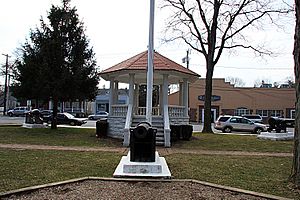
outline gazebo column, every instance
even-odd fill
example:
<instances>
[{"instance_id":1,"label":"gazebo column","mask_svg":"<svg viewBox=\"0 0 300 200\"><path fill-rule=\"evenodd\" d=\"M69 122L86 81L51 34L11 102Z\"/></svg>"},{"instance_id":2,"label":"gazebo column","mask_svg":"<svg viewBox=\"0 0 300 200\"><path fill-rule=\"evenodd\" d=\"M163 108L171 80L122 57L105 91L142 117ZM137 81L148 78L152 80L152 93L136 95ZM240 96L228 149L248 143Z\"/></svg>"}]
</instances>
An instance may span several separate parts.
<instances>
[{"instance_id":1,"label":"gazebo column","mask_svg":"<svg viewBox=\"0 0 300 200\"><path fill-rule=\"evenodd\" d=\"M113 103L116 104L118 103L118 96L119 82L118 81L114 81L114 96Z\"/></svg>"},{"instance_id":2,"label":"gazebo column","mask_svg":"<svg viewBox=\"0 0 300 200\"><path fill-rule=\"evenodd\" d=\"M187 117L188 117L188 83L187 79L183 79L184 83L183 81L183 95L182 93L183 99L183 106L185 107L184 112L184 116Z\"/></svg>"},{"instance_id":3,"label":"gazebo column","mask_svg":"<svg viewBox=\"0 0 300 200\"><path fill-rule=\"evenodd\" d=\"M183 84L181 81L179 84L179 105L182 106L183 104Z\"/></svg>"},{"instance_id":4,"label":"gazebo column","mask_svg":"<svg viewBox=\"0 0 300 200\"><path fill-rule=\"evenodd\" d=\"M114 103L114 79L112 79L110 80L110 84L109 95L110 93L109 100L109 114L112 115L112 106Z\"/></svg>"},{"instance_id":5,"label":"gazebo column","mask_svg":"<svg viewBox=\"0 0 300 200\"><path fill-rule=\"evenodd\" d=\"M132 114L136 114L138 110L139 104L139 84L135 84L134 95L134 113Z\"/></svg>"},{"instance_id":6,"label":"gazebo column","mask_svg":"<svg viewBox=\"0 0 300 200\"><path fill-rule=\"evenodd\" d=\"M165 147L169 147L171 146L170 139L170 131L171 133L169 119L168 102L168 74L164 74L163 77L162 95L162 100L163 98L162 104L163 110L164 128L164 145Z\"/></svg>"},{"instance_id":7,"label":"gazebo column","mask_svg":"<svg viewBox=\"0 0 300 200\"><path fill-rule=\"evenodd\" d=\"M129 97L128 108L127 112L125 125L124 132L124 138L123 145L125 146L129 146L130 140L130 129L132 118L133 111L134 97L134 74L129 74Z\"/></svg>"},{"instance_id":8,"label":"gazebo column","mask_svg":"<svg viewBox=\"0 0 300 200\"><path fill-rule=\"evenodd\" d=\"M159 86L159 115L162 115L163 111L163 105L164 107L163 100L163 84L162 84L160 85Z\"/></svg>"}]
</instances>

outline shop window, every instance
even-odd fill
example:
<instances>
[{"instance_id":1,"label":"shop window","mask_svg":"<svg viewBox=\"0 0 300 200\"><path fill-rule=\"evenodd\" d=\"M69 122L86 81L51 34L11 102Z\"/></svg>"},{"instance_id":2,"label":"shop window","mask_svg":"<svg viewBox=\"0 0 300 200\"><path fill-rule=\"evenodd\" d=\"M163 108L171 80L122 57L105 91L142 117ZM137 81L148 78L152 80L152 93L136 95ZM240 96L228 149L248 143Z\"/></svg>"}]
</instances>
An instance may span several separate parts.
<instances>
[{"instance_id":1,"label":"shop window","mask_svg":"<svg viewBox=\"0 0 300 200\"><path fill-rule=\"evenodd\" d=\"M249 109L242 107L236 109L234 114L237 116L239 116L251 114Z\"/></svg>"},{"instance_id":2,"label":"shop window","mask_svg":"<svg viewBox=\"0 0 300 200\"><path fill-rule=\"evenodd\" d=\"M277 117L282 117L283 115L283 110L256 110L256 114L261 115L263 117L270 117L268 116Z\"/></svg>"}]
</instances>

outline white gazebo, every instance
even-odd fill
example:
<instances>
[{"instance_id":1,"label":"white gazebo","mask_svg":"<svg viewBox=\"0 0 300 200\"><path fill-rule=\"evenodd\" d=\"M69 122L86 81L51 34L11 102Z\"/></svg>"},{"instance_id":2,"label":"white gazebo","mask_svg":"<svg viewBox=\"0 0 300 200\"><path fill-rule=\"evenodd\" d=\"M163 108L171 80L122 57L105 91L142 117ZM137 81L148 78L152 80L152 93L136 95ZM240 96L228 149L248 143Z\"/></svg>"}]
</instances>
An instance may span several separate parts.
<instances>
[{"instance_id":1,"label":"white gazebo","mask_svg":"<svg viewBox=\"0 0 300 200\"><path fill-rule=\"evenodd\" d=\"M146 117L146 107L141 107L138 105L139 85L147 83L147 50L103 71L99 75L104 79L110 82L110 92L109 111L108 122L109 126L108 131L108 136L124 139L123 143L126 147L129 145L130 127L134 127L139 122L145 121ZM187 124L189 123L188 109L188 84L197 80L201 76L196 73L180 65L156 52L154 52L153 61L154 70L153 79L153 84L159 86L159 107L152 107L152 127L157 128L156 141L156 145L163 145L166 147L170 147L171 143L170 132L170 125ZM180 84L180 106L168 105L168 86L171 84ZM129 83L129 100L127 105L117 105L119 83Z\"/></svg>"}]
</instances>

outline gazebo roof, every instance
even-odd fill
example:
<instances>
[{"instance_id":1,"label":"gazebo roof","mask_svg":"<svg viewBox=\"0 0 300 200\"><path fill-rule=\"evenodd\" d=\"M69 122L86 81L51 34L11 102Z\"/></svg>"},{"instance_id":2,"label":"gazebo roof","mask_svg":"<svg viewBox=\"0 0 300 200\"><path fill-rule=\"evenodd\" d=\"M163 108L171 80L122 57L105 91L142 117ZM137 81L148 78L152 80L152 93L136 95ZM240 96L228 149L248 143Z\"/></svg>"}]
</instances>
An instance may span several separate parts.
<instances>
[{"instance_id":1,"label":"gazebo roof","mask_svg":"<svg viewBox=\"0 0 300 200\"><path fill-rule=\"evenodd\" d=\"M148 57L148 51L143 51L145 52L140 53L105 70L99 73L100 76L106 80L110 80L112 77L122 82L127 82L128 80L129 73L134 73L136 81L140 83L146 81L146 73ZM169 80L174 80L172 81L176 83L184 78L186 78L191 82L193 82L200 77L200 75L188 69L177 63L162 55L157 52L154 52L153 58L154 76L154 82L161 82L163 74L167 74L173 78L169 78Z\"/></svg>"}]
</instances>

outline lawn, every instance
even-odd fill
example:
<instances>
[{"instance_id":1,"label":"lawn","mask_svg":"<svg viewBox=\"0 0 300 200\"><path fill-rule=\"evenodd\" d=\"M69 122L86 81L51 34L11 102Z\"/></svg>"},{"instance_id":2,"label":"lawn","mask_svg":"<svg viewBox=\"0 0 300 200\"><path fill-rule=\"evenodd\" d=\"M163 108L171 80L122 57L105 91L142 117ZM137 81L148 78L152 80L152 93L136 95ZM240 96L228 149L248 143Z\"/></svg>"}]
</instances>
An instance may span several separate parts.
<instances>
[{"instance_id":1,"label":"lawn","mask_svg":"<svg viewBox=\"0 0 300 200\"><path fill-rule=\"evenodd\" d=\"M57 146L74 146L97 147L107 147L105 146L113 147L122 146L122 141L114 139L97 139L95 136L95 129L60 128L56 130L46 129L29 129L17 127L0 127L0 143L10 144L35 144ZM207 150L247 151L262 152L274 152L291 153L293 148L293 141L279 141L261 140L257 139L255 135L251 136L245 135L244 136L234 135L210 134L196 133L190 141L177 141L172 144L172 148Z\"/></svg>"},{"instance_id":2,"label":"lawn","mask_svg":"<svg viewBox=\"0 0 300 200\"><path fill-rule=\"evenodd\" d=\"M194 154L172 154L165 156L172 174L176 178L182 178L195 179L265 193L277 195L285 197L296 198L300 197L299 192L298 194L288 187L288 179L291 168L291 157L235 156L198 155ZM0 149L0 192L41 184L88 176L111 177L122 155L118 153L98 152L51 151L45 150L24 150ZM83 129L61 128L57 130L45 129L26 129L18 127L0 127L0 143L25 144L38 144L51 145L95 147L100 146L121 146L121 141L112 139L96 139L94 129ZM273 141L259 140L254 136L221 135L219 134L201 134L194 134L192 141L178 141L171 148L202 150L220 150L270 152L291 152L293 144L291 141Z\"/></svg>"},{"instance_id":3,"label":"lawn","mask_svg":"<svg viewBox=\"0 0 300 200\"><path fill-rule=\"evenodd\" d=\"M288 153L292 153L293 149L293 141L276 141L257 139L255 135L243 135L221 134L215 134L195 133L190 141L176 141L173 146L173 147L177 148L186 149L212 150L242 151L257 152L269 152Z\"/></svg>"},{"instance_id":4,"label":"lawn","mask_svg":"<svg viewBox=\"0 0 300 200\"><path fill-rule=\"evenodd\" d=\"M104 138L99 139L95 137L96 134L95 129L90 129L68 128L58 128L57 130L53 130L49 128L45 129L31 129L19 127L0 127L0 143L11 144L29 144L40 145L63 146L73 146L96 147L116 147L122 145L122 141L115 139L102 139Z\"/></svg>"},{"instance_id":5,"label":"lawn","mask_svg":"<svg viewBox=\"0 0 300 200\"><path fill-rule=\"evenodd\" d=\"M260 192L277 195L285 197L296 198L298 195L288 188L288 184L287 180L289 175L291 163L291 158L261 157L225 156L217 156L185 154L174 154L166 156L169 167L174 178L185 179L195 179ZM117 153L97 152L84 152L33 150L7 150L1 149L0 154L0 192L11 190L24 187L88 176L107 177L111 177L122 155Z\"/></svg>"}]
</instances>

